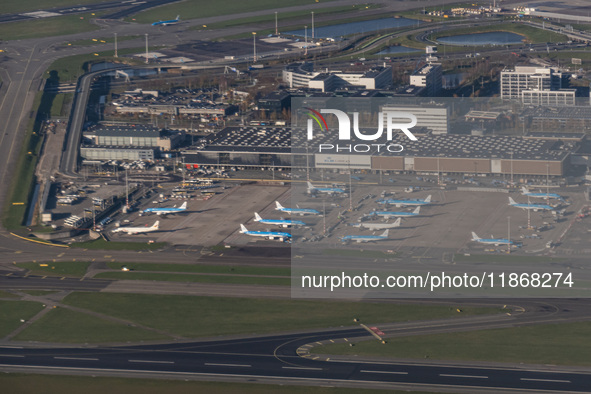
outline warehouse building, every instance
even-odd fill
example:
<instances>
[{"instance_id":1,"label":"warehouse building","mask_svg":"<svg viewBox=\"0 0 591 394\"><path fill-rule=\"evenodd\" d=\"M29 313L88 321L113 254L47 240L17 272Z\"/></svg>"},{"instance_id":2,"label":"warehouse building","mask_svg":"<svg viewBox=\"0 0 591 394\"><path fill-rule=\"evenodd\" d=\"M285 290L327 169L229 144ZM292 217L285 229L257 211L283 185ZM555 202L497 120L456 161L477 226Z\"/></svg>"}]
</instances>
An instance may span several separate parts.
<instances>
[{"instance_id":1,"label":"warehouse building","mask_svg":"<svg viewBox=\"0 0 591 394\"><path fill-rule=\"evenodd\" d=\"M363 72L354 72L332 71L327 69L323 71L315 71L312 63L294 63L287 66L283 71L283 82L287 84L290 88L306 88L318 90L322 92L327 92L348 86L354 86L366 89L389 89L392 85L392 68L388 66L386 67L375 67Z\"/></svg>"},{"instance_id":2,"label":"warehouse building","mask_svg":"<svg viewBox=\"0 0 591 394\"><path fill-rule=\"evenodd\" d=\"M225 129L194 149L183 152L184 163L190 166L208 165L213 166L241 166L255 168L287 167L300 168L319 168L336 170L353 169L407 173L435 173L542 176L564 176L569 169L570 155L584 139L583 135L563 139L557 138L545 138L546 135L528 137L452 135L421 135L418 141L411 141L402 136L397 136L394 142L404 146L404 151L397 153L374 150L365 154L336 153L318 152L317 144L331 142L333 137L327 135L321 140L315 140L313 145L308 145L303 130L292 136L290 128L229 127ZM381 144L386 141L374 141Z\"/></svg>"}]
</instances>

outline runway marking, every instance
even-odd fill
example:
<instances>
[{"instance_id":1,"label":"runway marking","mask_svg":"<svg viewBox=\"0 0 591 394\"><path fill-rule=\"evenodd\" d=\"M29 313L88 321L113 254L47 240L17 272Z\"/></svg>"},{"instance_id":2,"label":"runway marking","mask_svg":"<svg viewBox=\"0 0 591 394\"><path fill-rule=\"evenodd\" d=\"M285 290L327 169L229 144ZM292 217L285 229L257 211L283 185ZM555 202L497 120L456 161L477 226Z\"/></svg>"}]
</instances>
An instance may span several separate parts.
<instances>
[{"instance_id":1,"label":"runway marking","mask_svg":"<svg viewBox=\"0 0 591 394\"><path fill-rule=\"evenodd\" d=\"M61 277L60 280L64 280L65 278L66 277Z\"/></svg>"},{"instance_id":2,"label":"runway marking","mask_svg":"<svg viewBox=\"0 0 591 394\"><path fill-rule=\"evenodd\" d=\"M446 374L439 374L439 376L444 377L448 377L467 378L482 379L486 379L490 378L488 376L470 375L464 375Z\"/></svg>"},{"instance_id":3,"label":"runway marking","mask_svg":"<svg viewBox=\"0 0 591 394\"><path fill-rule=\"evenodd\" d=\"M135 363L152 363L169 364L174 364L174 361L169 361L151 360L128 360L128 362Z\"/></svg>"},{"instance_id":4,"label":"runway marking","mask_svg":"<svg viewBox=\"0 0 591 394\"><path fill-rule=\"evenodd\" d=\"M46 276L42 276L41 280L42 279L46 279L48 277Z\"/></svg>"},{"instance_id":5,"label":"runway marking","mask_svg":"<svg viewBox=\"0 0 591 394\"><path fill-rule=\"evenodd\" d=\"M13 275L13 273L9 273L5 275L8 276L6 277Z\"/></svg>"},{"instance_id":6,"label":"runway marking","mask_svg":"<svg viewBox=\"0 0 591 394\"><path fill-rule=\"evenodd\" d=\"M23 349L23 347L19 346L0 346L0 348L15 349Z\"/></svg>"},{"instance_id":7,"label":"runway marking","mask_svg":"<svg viewBox=\"0 0 591 394\"><path fill-rule=\"evenodd\" d=\"M296 367L286 366L282 366L282 369L286 369L301 370L319 370L319 371L323 370L323 368L305 367Z\"/></svg>"},{"instance_id":8,"label":"runway marking","mask_svg":"<svg viewBox=\"0 0 591 394\"><path fill-rule=\"evenodd\" d=\"M209 366L219 366L236 367L252 367L252 365L234 364L227 364L209 363L204 363L204 365Z\"/></svg>"},{"instance_id":9,"label":"runway marking","mask_svg":"<svg viewBox=\"0 0 591 394\"><path fill-rule=\"evenodd\" d=\"M531 381L546 382L565 383L572 383L571 381L567 380L560 380L544 379L526 378L520 378L520 380L525 381Z\"/></svg>"},{"instance_id":10,"label":"runway marking","mask_svg":"<svg viewBox=\"0 0 591 394\"><path fill-rule=\"evenodd\" d=\"M0 357L9 357L22 358L26 357L23 355L16 355L4 354L0 354Z\"/></svg>"},{"instance_id":11,"label":"runway marking","mask_svg":"<svg viewBox=\"0 0 591 394\"><path fill-rule=\"evenodd\" d=\"M390 371L382 371L364 370L360 370L360 372L365 373L374 373L389 374L408 375L408 372Z\"/></svg>"},{"instance_id":12,"label":"runway marking","mask_svg":"<svg viewBox=\"0 0 591 394\"><path fill-rule=\"evenodd\" d=\"M97 361L100 359L96 358L92 358L74 357L61 357L55 356L52 358L56 359L67 360L73 360L92 361Z\"/></svg>"}]
</instances>

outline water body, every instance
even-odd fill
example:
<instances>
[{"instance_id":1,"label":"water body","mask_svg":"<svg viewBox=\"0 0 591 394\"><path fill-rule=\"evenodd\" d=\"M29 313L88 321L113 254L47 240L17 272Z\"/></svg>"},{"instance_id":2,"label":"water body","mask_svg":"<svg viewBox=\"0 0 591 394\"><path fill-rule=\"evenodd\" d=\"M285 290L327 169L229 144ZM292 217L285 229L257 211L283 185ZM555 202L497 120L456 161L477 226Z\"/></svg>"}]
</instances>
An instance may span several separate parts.
<instances>
[{"instance_id":1,"label":"water body","mask_svg":"<svg viewBox=\"0 0 591 394\"><path fill-rule=\"evenodd\" d=\"M320 27L315 27L315 38L336 38L353 34L360 33L372 32L384 29L389 29L414 25L420 23L416 20L404 18L384 18L381 19L347 23ZM289 31L284 34L287 34L304 37L305 33L305 29L301 29L302 30ZM311 26L308 26L308 37L312 37L311 30Z\"/></svg>"},{"instance_id":2,"label":"water body","mask_svg":"<svg viewBox=\"0 0 591 394\"><path fill-rule=\"evenodd\" d=\"M438 42L452 45L471 46L502 45L517 44L522 43L526 37L515 33L500 31L496 32L479 33L458 35L453 36L441 37L437 39Z\"/></svg>"},{"instance_id":3,"label":"water body","mask_svg":"<svg viewBox=\"0 0 591 394\"><path fill-rule=\"evenodd\" d=\"M417 52L421 52L424 50L419 49L402 46L393 46L386 48L379 52L377 53L380 54L389 54L406 53Z\"/></svg>"}]
</instances>

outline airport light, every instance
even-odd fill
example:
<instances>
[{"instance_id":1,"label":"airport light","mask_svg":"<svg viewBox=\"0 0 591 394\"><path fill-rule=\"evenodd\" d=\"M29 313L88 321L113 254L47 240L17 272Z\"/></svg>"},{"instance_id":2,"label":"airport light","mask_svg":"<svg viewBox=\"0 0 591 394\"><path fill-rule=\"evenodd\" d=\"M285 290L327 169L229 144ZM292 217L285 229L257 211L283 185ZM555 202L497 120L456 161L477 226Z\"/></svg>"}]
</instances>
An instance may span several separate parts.
<instances>
[{"instance_id":1,"label":"airport light","mask_svg":"<svg viewBox=\"0 0 591 394\"><path fill-rule=\"evenodd\" d=\"M275 35L278 35L278 14L279 13L275 12Z\"/></svg>"},{"instance_id":2,"label":"airport light","mask_svg":"<svg viewBox=\"0 0 591 394\"><path fill-rule=\"evenodd\" d=\"M145 63L147 64L149 63L148 48L148 35L146 32L145 37L145 52L146 50L145 57Z\"/></svg>"},{"instance_id":3,"label":"airport light","mask_svg":"<svg viewBox=\"0 0 591 394\"><path fill-rule=\"evenodd\" d=\"M256 50L256 32L252 32L253 38L253 63L256 63L257 59Z\"/></svg>"},{"instance_id":4,"label":"airport light","mask_svg":"<svg viewBox=\"0 0 591 394\"><path fill-rule=\"evenodd\" d=\"M313 42L315 37L314 20L314 13L312 10L311 14L312 22L312 40Z\"/></svg>"},{"instance_id":5,"label":"airport light","mask_svg":"<svg viewBox=\"0 0 591 394\"><path fill-rule=\"evenodd\" d=\"M117 39L117 33L114 33L114 57L117 58L118 56Z\"/></svg>"}]
</instances>

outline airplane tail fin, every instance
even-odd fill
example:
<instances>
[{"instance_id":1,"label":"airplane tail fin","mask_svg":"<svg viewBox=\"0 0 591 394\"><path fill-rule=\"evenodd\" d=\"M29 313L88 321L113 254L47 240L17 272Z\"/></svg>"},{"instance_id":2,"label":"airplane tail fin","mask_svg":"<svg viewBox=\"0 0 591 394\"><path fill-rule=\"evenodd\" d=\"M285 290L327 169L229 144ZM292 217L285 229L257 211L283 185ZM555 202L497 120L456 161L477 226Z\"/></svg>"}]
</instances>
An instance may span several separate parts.
<instances>
[{"instance_id":1,"label":"airplane tail fin","mask_svg":"<svg viewBox=\"0 0 591 394\"><path fill-rule=\"evenodd\" d=\"M276 203L276 209L279 210L284 209L284 208L278 201L274 202Z\"/></svg>"},{"instance_id":2,"label":"airplane tail fin","mask_svg":"<svg viewBox=\"0 0 591 394\"><path fill-rule=\"evenodd\" d=\"M394 222L393 226L395 227L399 227L401 224L401 218L399 218Z\"/></svg>"},{"instance_id":3,"label":"airplane tail fin","mask_svg":"<svg viewBox=\"0 0 591 394\"><path fill-rule=\"evenodd\" d=\"M417 216L420 212L420 206L418 206L413 212L413 214L417 214Z\"/></svg>"},{"instance_id":4,"label":"airplane tail fin","mask_svg":"<svg viewBox=\"0 0 591 394\"><path fill-rule=\"evenodd\" d=\"M509 199L509 205L515 205L516 203L510 196Z\"/></svg>"},{"instance_id":5,"label":"airplane tail fin","mask_svg":"<svg viewBox=\"0 0 591 394\"><path fill-rule=\"evenodd\" d=\"M256 212L255 213L255 221L257 221L257 222L262 220L261 216Z\"/></svg>"},{"instance_id":6,"label":"airplane tail fin","mask_svg":"<svg viewBox=\"0 0 591 394\"><path fill-rule=\"evenodd\" d=\"M381 236L384 237L388 237L389 231L387 228Z\"/></svg>"},{"instance_id":7,"label":"airplane tail fin","mask_svg":"<svg viewBox=\"0 0 591 394\"><path fill-rule=\"evenodd\" d=\"M241 230L241 231L239 232L244 233L248 231L246 227L242 224L240 224Z\"/></svg>"},{"instance_id":8,"label":"airplane tail fin","mask_svg":"<svg viewBox=\"0 0 591 394\"><path fill-rule=\"evenodd\" d=\"M185 210L186 210L187 206L187 202L186 201L178 208Z\"/></svg>"},{"instance_id":9,"label":"airplane tail fin","mask_svg":"<svg viewBox=\"0 0 591 394\"><path fill-rule=\"evenodd\" d=\"M159 221L156 221L152 227L152 228L157 229L159 229Z\"/></svg>"},{"instance_id":10,"label":"airplane tail fin","mask_svg":"<svg viewBox=\"0 0 591 394\"><path fill-rule=\"evenodd\" d=\"M308 181L307 184L307 186L309 190L314 189L314 187L311 182Z\"/></svg>"},{"instance_id":11,"label":"airplane tail fin","mask_svg":"<svg viewBox=\"0 0 591 394\"><path fill-rule=\"evenodd\" d=\"M525 194L529 192L529 190L524 186L521 188L522 194Z\"/></svg>"},{"instance_id":12,"label":"airplane tail fin","mask_svg":"<svg viewBox=\"0 0 591 394\"><path fill-rule=\"evenodd\" d=\"M424 201L424 202L429 203L431 202L431 195L429 195Z\"/></svg>"},{"instance_id":13,"label":"airplane tail fin","mask_svg":"<svg viewBox=\"0 0 591 394\"><path fill-rule=\"evenodd\" d=\"M480 239L475 232L470 233L472 234L472 240L475 241L480 240Z\"/></svg>"},{"instance_id":14,"label":"airplane tail fin","mask_svg":"<svg viewBox=\"0 0 591 394\"><path fill-rule=\"evenodd\" d=\"M176 16L176 20L179 21L180 19L180 14Z\"/></svg>"}]
</instances>

